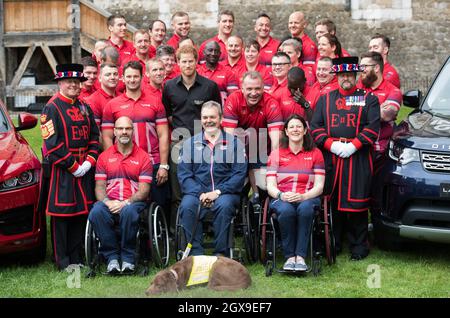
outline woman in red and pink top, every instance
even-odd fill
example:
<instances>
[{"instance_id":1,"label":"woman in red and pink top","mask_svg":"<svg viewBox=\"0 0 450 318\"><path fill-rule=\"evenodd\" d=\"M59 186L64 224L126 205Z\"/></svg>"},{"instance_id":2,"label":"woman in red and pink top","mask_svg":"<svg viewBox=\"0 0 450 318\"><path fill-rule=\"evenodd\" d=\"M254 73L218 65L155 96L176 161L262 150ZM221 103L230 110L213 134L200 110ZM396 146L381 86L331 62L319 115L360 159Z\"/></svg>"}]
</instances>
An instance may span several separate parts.
<instances>
[{"instance_id":1,"label":"woman in red and pink top","mask_svg":"<svg viewBox=\"0 0 450 318\"><path fill-rule=\"evenodd\" d=\"M323 190L325 175L324 160L321 152L315 145L311 136L308 131L305 119L298 115L294 114L287 119L284 126L284 139L281 147L270 154L268 162L267 175L267 189L269 194L273 199L269 208L276 213L280 227L283 251L286 261L282 269L290 271L305 271L309 268L304 262L308 252L308 248L315 207L320 205L320 196Z\"/></svg>"}]
</instances>

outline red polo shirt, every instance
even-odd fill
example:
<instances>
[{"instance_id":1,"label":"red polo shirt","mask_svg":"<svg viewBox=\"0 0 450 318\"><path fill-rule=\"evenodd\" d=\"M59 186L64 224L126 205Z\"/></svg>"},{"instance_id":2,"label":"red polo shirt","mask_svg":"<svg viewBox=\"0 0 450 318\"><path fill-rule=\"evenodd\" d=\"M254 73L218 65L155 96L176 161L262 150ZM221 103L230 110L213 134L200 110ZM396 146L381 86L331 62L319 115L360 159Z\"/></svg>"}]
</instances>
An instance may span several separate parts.
<instances>
[{"instance_id":1,"label":"red polo shirt","mask_svg":"<svg viewBox=\"0 0 450 318\"><path fill-rule=\"evenodd\" d=\"M244 67L245 67L246 62L245 61L244 55L241 55L241 56L237 62L234 64L232 66L229 62L228 58L220 62L219 63L223 65L233 71L236 72L240 69Z\"/></svg>"},{"instance_id":2,"label":"red polo shirt","mask_svg":"<svg viewBox=\"0 0 450 318\"><path fill-rule=\"evenodd\" d=\"M380 105L386 103L395 107L398 112L402 104L402 93L399 88L394 85L388 81L384 79L377 88L373 89L364 87L360 81L358 84L358 88L362 88L368 92L371 92L378 97ZM377 140L374 144L375 151L382 152L386 151L389 141L389 139L393 133L394 129L393 122L387 122L381 121L380 126L379 136Z\"/></svg>"},{"instance_id":3,"label":"red polo shirt","mask_svg":"<svg viewBox=\"0 0 450 318\"><path fill-rule=\"evenodd\" d=\"M306 99L310 104L311 108L314 109L320 96L324 95L333 90L338 89L338 84L337 79L335 76L332 81L330 83L326 84L322 87L318 81L314 83L314 84L306 95Z\"/></svg>"},{"instance_id":4,"label":"red polo shirt","mask_svg":"<svg viewBox=\"0 0 450 318\"><path fill-rule=\"evenodd\" d=\"M166 75L164 79L164 83L169 80L174 78L180 75L181 73L181 72L178 65L176 63L176 66L175 64L171 73L167 74Z\"/></svg>"},{"instance_id":5,"label":"red polo shirt","mask_svg":"<svg viewBox=\"0 0 450 318\"><path fill-rule=\"evenodd\" d=\"M129 57L135 53L135 49L133 43L124 39L123 42L121 46L115 44L110 40L112 39L108 39L109 44L116 48L118 50L120 58L119 59L118 65L122 65L122 61L126 60Z\"/></svg>"},{"instance_id":6,"label":"red polo shirt","mask_svg":"<svg viewBox=\"0 0 450 318\"><path fill-rule=\"evenodd\" d=\"M226 98L232 93L239 89L239 83L234 72L222 65L218 64L214 70L210 70L205 63L197 66L197 73L215 82L218 86L221 96L222 101L222 105L224 105Z\"/></svg>"},{"instance_id":7,"label":"red polo shirt","mask_svg":"<svg viewBox=\"0 0 450 318\"><path fill-rule=\"evenodd\" d=\"M115 120L122 116L128 116L133 120L134 130L134 141L138 146L151 155L152 164L160 163L159 146L159 141L156 129L156 125L168 125L168 121L166 115L165 110L160 98L156 96L142 92L140 98L136 101L128 97L125 93L111 100L106 106L103 113L102 122L102 130L113 129Z\"/></svg>"},{"instance_id":8,"label":"red polo shirt","mask_svg":"<svg viewBox=\"0 0 450 318\"><path fill-rule=\"evenodd\" d=\"M115 97L110 95L101 88L91 95L86 99L86 103L88 103L91 108L93 112L95 121L100 131L102 122L103 111L106 106L107 103Z\"/></svg>"},{"instance_id":9,"label":"red polo shirt","mask_svg":"<svg viewBox=\"0 0 450 318\"><path fill-rule=\"evenodd\" d=\"M283 118L283 122L285 122L288 117L293 114L297 114L305 118L305 109L294 100L291 93L287 87L287 86L279 90L275 98L275 95L274 97L278 102L280 106L281 111Z\"/></svg>"},{"instance_id":10,"label":"red polo shirt","mask_svg":"<svg viewBox=\"0 0 450 318\"><path fill-rule=\"evenodd\" d=\"M399 75L397 71L394 66L393 67L390 63L386 63L384 64L383 73L383 78L388 81L390 82L398 88L401 88L400 80Z\"/></svg>"},{"instance_id":11,"label":"red polo shirt","mask_svg":"<svg viewBox=\"0 0 450 318\"><path fill-rule=\"evenodd\" d=\"M149 46L148 56L150 59L156 56L156 48L152 45Z\"/></svg>"},{"instance_id":12,"label":"red polo shirt","mask_svg":"<svg viewBox=\"0 0 450 318\"><path fill-rule=\"evenodd\" d=\"M270 69L272 64L272 60L271 62L273 56L277 51L280 41L269 36L269 40L265 45L261 47L259 55L259 63Z\"/></svg>"},{"instance_id":13,"label":"red polo shirt","mask_svg":"<svg viewBox=\"0 0 450 318\"><path fill-rule=\"evenodd\" d=\"M263 79L264 87L264 91L268 92L272 86L273 77L272 76L270 72L270 69L265 66L261 64L258 64L255 70L260 73ZM239 80L239 86L242 87L242 80L243 76L248 70L248 69L245 63L241 66L241 67L236 69L236 73Z\"/></svg>"},{"instance_id":14,"label":"red polo shirt","mask_svg":"<svg viewBox=\"0 0 450 318\"><path fill-rule=\"evenodd\" d=\"M267 167L267 177L276 177L278 189L283 192L293 192L303 194L311 190L314 185L314 179L316 175L320 175L325 176L324 158L320 150L317 147L310 151L306 151L302 150L295 155L288 146L288 148L281 148L272 152L269 157Z\"/></svg>"},{"instance_id":15,"label":"red polo shirt","mask_svg":"<svg viewBox=\"0 0 450 318\"><path fill-rule=\"evenodd\" d=\"M271 96L264 92L261 100L253 111L251 111L241 91L237 91L229 96L224 107L224 112L223 127L235 128L239 127L246 129L251 127L256 129L263 128L268 128L269 131L274 130L283 130L283 121L281 111L280 111L278 102Z\"/></svg>"},{"instance_id":16,"label":"red polo shirt","mask_svg":"<svg viewBox=\"0 0 450 318\"><path fill-rule=\"evenodd\" d=\"M402 93L398 88L388 81L383 79L383 80L378 87L374 89L365 87L363 86L361 81L358 82L357 85L358 88L363 89L374 94L378 97L380 105L386 102L393 106L398 110L400 109L402 102Z\"/></svg>"},{"instance_id":17,"label":"red polo shirt","mask_svg":"<svg viewBox=\"0 0 450 318\"><path fill-rule=\"evenodd\" d=\"M162 100L162 87L159 89L154 87L150 84L149 80L144 81L143 79L141 88L145 93L147 95L152 95L160 100Z\"/></svg>"},{"instance_id":18,"label":"red polo shirt","mask_svg":"<svg viewBox=\"0 0 450 318\"><path fill-rule=\"evenodd\" d=\"M178 34L174 33L172 37L168 40L166 44L173 47L175 51L178 49L178 45L180 41L181 37Z\"/></svg>"},{"instance_id":19,"label":"red polo shirt","mask_svg":"<svg viewBox=\"0 0 450 318\"><path fill-rule=\"evenodd\" d=\"M138 191L139 183L152 183L152 172L153 170L149 154L144 151L134 144L131 153L125 156L117 150L117 143L102 153L101 153L98 159L96 167L95 180L101 180L106 181L106 195L111 200L124 200L129 199L132 195Z\"/></svg>"},{"instance_id":20,"label":"red polo shirt","mask_svg":"<svg viewBox=\"0 0 450 318\"><path fill-rule=\"evenodd\" d=\"M270 94L275 98L278 100L279 100L282 93L282 89L286 87L287 87L287 78L285 78L280 84L278 81L274 76L272 86L268 92Z\"/></svg>"},{"instance_id":21,"label":"red polo shirt","mask_svg":"<svg viewBox=\"0 0 450 318\"><path fill-rule=\"evenodd\" d=\"M226 43L219 39L218 35L217 35L213 37L209 39L208 39L201 44L198 50L199 56L199 64L204 64L205 62L205 58L203 52L203 51L205 47L208 42L213 41L217 42L220 46L221 54L219 58L219 62L222 61L227 60L228 55L227 52L226 47Z\"/></svg>"},{"instance_id":22,"label":"red polo shirt","mask_svg":"<svg viewBox=\"0 0 450 318\"><path fill-rule=\"evenodd\" d=\"M305 33L304 34L301 38L303 44L302 47L302 54L301 59L302 63L306 66L311 67L315 65L316 57L318 52L317 47L313 40Z\"/></svg>"},{"instance_id":23,"label":"red polo shirt","mask_svg":"<svg viewBox=\"0 0 450 318\"><path fill-rule=\"evenodd\" d=\"M86 99L96 91L95 85L93 85L89 90L84 87L81 88L80 94L78 98L83 101L86 102Z\"/></svg>"}]
</instances>

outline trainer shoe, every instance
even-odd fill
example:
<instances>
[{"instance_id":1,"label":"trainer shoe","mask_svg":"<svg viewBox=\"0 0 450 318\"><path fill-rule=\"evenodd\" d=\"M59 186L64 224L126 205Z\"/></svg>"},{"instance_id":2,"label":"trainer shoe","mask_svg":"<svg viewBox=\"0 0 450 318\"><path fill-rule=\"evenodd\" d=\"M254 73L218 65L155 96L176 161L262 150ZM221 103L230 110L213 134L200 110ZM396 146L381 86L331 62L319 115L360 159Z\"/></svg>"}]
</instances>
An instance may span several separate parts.
<instances>
[{"instance_id":1,"label":"trainer shoe","mask_svg":"<svg viewBox=\"0 0 450 318\"><path fill-rule=\"evenodd\" d=\"M291 260L288 259L283 266L283 270L288 271L294 271L295 269L295 263L296 265L295 261Z\"/></svg>"},{"instance_id":2,"label":"trainer shoe","mask_svg":"<svg viewBox=\"0 0 450 318\"><path fill-rule=\"evenodd\" d=\"M308 267L304 261L305 260L300 260L302 261L296 261L294 269L296 271L307 271L308 269Z\"/></svg>"},{"instance_id":3,"label":"trainer shoe","mask_svg":"<svg viewBox=\"0 0 450 318\"><path fill-rule=\"evenodd\" d=\"M123 263L122 261L122 273L130 273L134 272L135 268L135 265L124 261Z\"/></svg>"},{"instance_id":4,"label":"trainer shoe","mask_svg":"<svg viewBox=\"0 0 450 318\"><path fill-rule=\"evenodd\" d=\"M117 259L112 259L108 264L107 269L107 273L112 275L120 273L120 267Z\"/></svg>"}]
</instances>

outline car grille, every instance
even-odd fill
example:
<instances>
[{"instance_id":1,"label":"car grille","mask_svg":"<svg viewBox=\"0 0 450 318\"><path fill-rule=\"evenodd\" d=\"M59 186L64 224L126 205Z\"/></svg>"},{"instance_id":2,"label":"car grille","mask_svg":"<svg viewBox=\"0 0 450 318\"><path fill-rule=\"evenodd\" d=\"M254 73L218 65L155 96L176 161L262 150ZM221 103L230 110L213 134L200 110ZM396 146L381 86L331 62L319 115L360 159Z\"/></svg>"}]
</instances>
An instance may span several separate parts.
<instances>
[{"instance_id":1,"label":"car grille","mask_svg":"<svg viewBox=\"0 0 450 318\"><path fill-rule=\"evenodd\" d=\"M32 231L33 227L33 221L34 211L33 206L26 206L0 213L0 233L3 235L14 235L28 232Z\"/></svg>"},{"instance_id":2,"label":"car grille","mask_svg":"<svg viewBox=\"0 0 450 318\"><path fill-rule=\"evenodd\" d=\"M433 172L439 172L450 173L450 155L448 154L435 153L427 152L422 152L422 163L425 170Z\"/></svg>"}]
</instances>

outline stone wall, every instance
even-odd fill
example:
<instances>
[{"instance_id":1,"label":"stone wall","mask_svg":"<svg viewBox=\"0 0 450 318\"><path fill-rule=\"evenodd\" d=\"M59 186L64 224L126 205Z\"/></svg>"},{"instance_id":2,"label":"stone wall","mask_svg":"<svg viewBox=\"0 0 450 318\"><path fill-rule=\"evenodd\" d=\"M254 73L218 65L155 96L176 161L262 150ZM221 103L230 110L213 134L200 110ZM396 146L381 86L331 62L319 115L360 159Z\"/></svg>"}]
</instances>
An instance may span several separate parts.
<instances>
[{"instance_id":1,"label":"stone wall","mask_svg":"<svg viewBox=\"0 0 450 318\"><path fill-rule=\"evenodd\" d=\"M190 12L192 24L192 36L199 45L203 40L216 34L215 21L217 12L224 9L230 9L235 13L236 23L235 32L246 38L254 37L253 27L256 16L261 12L265 12L271 16L273 23L273 36L280 37L288 34L287 23L289 14L296 10L301 10L306 14L310 24L306 32L314 39L313 28L314 22L321 18L330 18L338 25L337 34L343 46L352 54L361 54L366 50L371 35L377 32L385 33L391 40L390 60L399 70L403 90L417 87L424 90L441 64L450 53L450 25L449 21L450 11L450 1L412 0L324 0L318 1L296 0L166 0L147 1L126 0L94 0L95 3L112 12L120 12L127 17L128 22L138 27L146 27L151 19L160 18L169 23L170 15L177 10Z\"/></svg>"}]
</instances>

